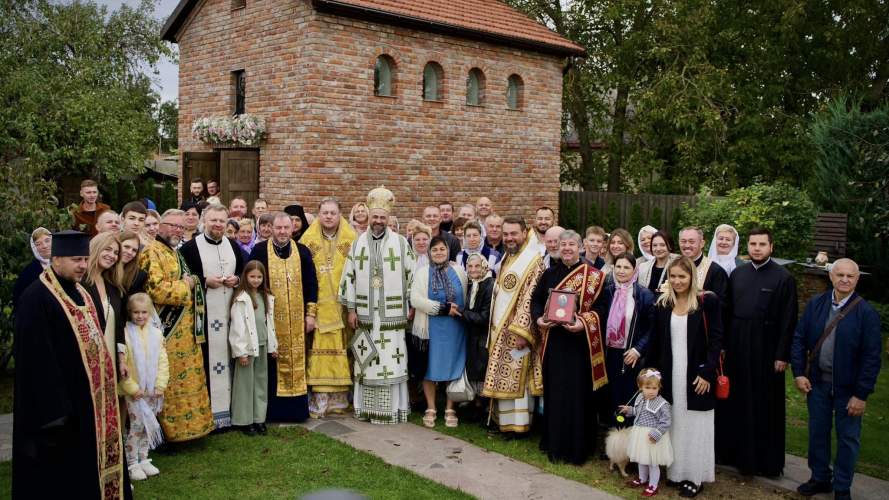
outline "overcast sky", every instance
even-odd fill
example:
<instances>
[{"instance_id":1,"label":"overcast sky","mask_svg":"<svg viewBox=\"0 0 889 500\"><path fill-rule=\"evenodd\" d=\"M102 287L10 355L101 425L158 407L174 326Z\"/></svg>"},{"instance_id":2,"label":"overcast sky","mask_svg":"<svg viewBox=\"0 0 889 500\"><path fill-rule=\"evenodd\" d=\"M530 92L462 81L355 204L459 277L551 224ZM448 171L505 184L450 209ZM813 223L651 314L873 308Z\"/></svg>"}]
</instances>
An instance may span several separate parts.
<instances>
[{"instance_id":1,"label":"overcast sky","mask_svg":"<svg viewBox=\"0 0 889 500\"><path fill-rule=\"evenodd\" d=\"M178 97L178 66L168 61L163 61L158 64L159 78L155 85L157 90L164 101L173 100ZM165 22L174 11L179 0L160 0L153 17ZM134 7L138 6L140 0L95 0L100 4L108 5L109 10L115 10L123 4L127 4Z\"/></svg>"}]
</instances>

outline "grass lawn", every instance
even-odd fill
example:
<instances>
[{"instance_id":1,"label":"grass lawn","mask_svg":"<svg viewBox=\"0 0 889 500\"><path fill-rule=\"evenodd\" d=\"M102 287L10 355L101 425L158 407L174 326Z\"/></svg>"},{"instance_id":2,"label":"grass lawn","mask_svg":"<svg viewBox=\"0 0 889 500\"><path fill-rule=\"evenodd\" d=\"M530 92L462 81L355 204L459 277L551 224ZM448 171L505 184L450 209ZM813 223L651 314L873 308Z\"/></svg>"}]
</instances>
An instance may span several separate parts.
<instances>
[{"instance_id":1,"label":"grass lawn","mask_svg":"<svg viewBox=\"0 0 889 500\"><path fill-rule=\"evenodd\" d=\"M159 476L135 483L135 497L141 500L164 499L212 500L225 499L294 499L320 489L347 488L358 492L371 499L449 499L474 499L471 495L443 486L404 469L386 464L383 460L323 435L310 432L300 427L269 428L269 435L250 438L237 431L212 436L182 445L180 454L173 456L150 454L154 464L162 471ZM11 462L0 463L0 499L11 498Z\"/></svg>"},{"instance_id":2,"label":"grass lawn","mask_svg":"<svg viewBox=\"0 0 889 500\"><path fill-rule=\"evenodd\" d=\"M626 481L636 477L635 467L631 464L626 470L632 477L622 478L617 470L609 471L609 461L598 461L598 455L604 448L601 439L597 448L595 457L582 466L560 463L550 463L545 454L538 450L540 434L533 433L527 439L510 442L502 442L499 435L490 436L476 424L469 423L465 420L469 416L463 409L458 409L458 416L462 421L457 428L448 428L444 426L443 413L444 399L439 395L439 414L435 431L467 441L481 448L499 453L516 460L528 463L546 472L598 488L621 497L635 500L640 498L640 490L631 489L626 486ZM706 484L702 497L709 498L754 500L798 498L796 494L782 492L777 494L774 489L755 481L747 482L738 478L723 474L717 471L717 482L712 485ZM672 498L679 498L678 491L666 486L666 470L662 467L662 479L659 497ZM422 425L422 414L412 413L409 420L417 425Z\"/></svg>"},{"instance_id":3,"label":"grass lawn","mask_svg":"<svg viewBox=\"0 0 889 500\"><path fill-rule=\"evenodd\" d=\"M885 353L881 350L882 365L875 392L868 399L862 425L861 443L856 472L889 481L889 454L883 446L882 440L889 436L889 362L886 358ZM796 390L792 374L788 370L786 379L787 395L786 446L787 453L806 458L808 447L808 414L805 397ZM889 331L883 331L883 345L885 346ZM832 449L836 452L835 440Z\"/></svg>"}]
</instances>

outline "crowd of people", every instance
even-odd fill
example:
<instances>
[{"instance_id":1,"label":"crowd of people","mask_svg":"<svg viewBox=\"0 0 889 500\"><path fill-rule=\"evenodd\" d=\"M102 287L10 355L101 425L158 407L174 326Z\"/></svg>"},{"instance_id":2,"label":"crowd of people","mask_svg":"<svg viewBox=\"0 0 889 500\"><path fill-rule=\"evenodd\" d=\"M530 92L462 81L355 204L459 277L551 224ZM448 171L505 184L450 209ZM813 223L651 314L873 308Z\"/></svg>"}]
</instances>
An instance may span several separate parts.
<instances>
[{"instance_id":1,"label":"crowd of people","mask_svg":"<svg viewBox=\"0 0 889 500\"><path fill-rule=\"evenodd\" d=\"M867 397L873 392L881 360L880 318L855 291L860 274L856 262L841 258L830 269L833 290L812 298L799 318L795 278L772 258L772 235L763 227L749 231L745 260L739 257L740 234L728 224L717 227L707 256L705 235L695 226L680 230L678 243L665 231L646 225L638 234L592 226L582 235L558 226L554 209L540 207L529 224L524 215L498 215L489 197L458 207L449 202L428 207L401 230L394 193L380 186L346 212L338 199L323 197L314 216L298 204L273 213L263 199L256 200L248 216L246 199L235 197L223 206L217 183L194 178L180 208L158 213L150 199L128 202L118 214L99 202L95 181L83 182L73 231L33 230L30 243L35 260L22 271L15 286L15 406L13 495L45 497L74 489L91 498L131 497L130 483L158 474L148 452L235 428L250 436L267 434L266 420L295 421L347 413L376 424L399 424L417 411L428 428L440 425L436 390L446 391L443 425L458 427L457 404L468 406L468 419L508 442L541 431L540 448L550 460L581 464L594 457L599 429L633 427L626 450L639 467L639 476L627 484L649 497L659 493L660 466L684 499L696 496L716 477L716 463L734 465L745 475L779 476L784 469L785 371L791 367L798 391L808 395L811 480L798 490L806 495L833 490L837 498L849 498ZM836 412L837 455L831 470L831 433ZM729 397L716 397L723 375L731 381ZM57 471L56 481L41 480L46 470Z\"/></svg>"}]
</instances>

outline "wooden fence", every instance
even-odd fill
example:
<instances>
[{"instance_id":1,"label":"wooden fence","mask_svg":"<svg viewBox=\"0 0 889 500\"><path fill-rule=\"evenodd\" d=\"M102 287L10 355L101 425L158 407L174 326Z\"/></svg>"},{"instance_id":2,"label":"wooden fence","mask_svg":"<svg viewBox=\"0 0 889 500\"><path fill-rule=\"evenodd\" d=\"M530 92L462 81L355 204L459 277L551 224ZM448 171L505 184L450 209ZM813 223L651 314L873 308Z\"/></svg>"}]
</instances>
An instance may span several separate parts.
<instances>
[{"instance_id":1,"label":"wooden fence","mask_svg":"<svg viewBox=\"0 0 889 500\"><path fill-rule=\"evenodd\" d=\"M559 207L560 221L564 223L567 212L568 197L574 197L577 202L579 227L584 229L592 224L587 223L587 211L592 203L598 204L600 215L604 220L609 204L613 201L617 201L619 212L619 227L627 228L631 206L638 201L642 207L644 219L648 223L651 210L654 206L658 206L663 212L663 220L656 227L660 230L673 232L674 228L669 227L672 214L675 208L682 208L684 203L692 207L696 206L699 200L698 196L660 195L612 193L593 191L559 191ZM723 197L707 197L708 202L723 199Z\"/></svg>"}]
</instances>

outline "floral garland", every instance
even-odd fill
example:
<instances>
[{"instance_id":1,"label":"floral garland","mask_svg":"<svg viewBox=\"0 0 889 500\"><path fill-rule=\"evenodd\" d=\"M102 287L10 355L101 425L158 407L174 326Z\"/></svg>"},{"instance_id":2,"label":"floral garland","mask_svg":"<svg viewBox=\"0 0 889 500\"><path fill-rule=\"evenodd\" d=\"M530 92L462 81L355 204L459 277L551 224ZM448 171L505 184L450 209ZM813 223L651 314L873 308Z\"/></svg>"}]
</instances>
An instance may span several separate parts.
<instances>
[{"instance_id":1,"label":"floral garland","mask_svg":"<svg viewBox=\"0 0 889 500\"><path fill-rule=\"evenodd\" d=\"M237 143L245 145L253 145L258 144L266 129L266 122L264 117L245 114L236 116L224 116L195 119L192 128L192 135L195 140L210 143Z\"/></svg>"}]
</instances>

